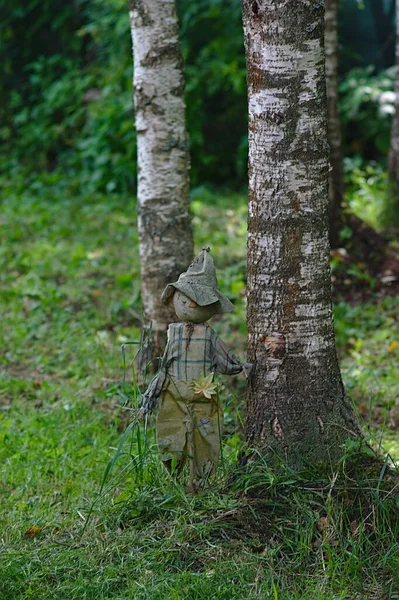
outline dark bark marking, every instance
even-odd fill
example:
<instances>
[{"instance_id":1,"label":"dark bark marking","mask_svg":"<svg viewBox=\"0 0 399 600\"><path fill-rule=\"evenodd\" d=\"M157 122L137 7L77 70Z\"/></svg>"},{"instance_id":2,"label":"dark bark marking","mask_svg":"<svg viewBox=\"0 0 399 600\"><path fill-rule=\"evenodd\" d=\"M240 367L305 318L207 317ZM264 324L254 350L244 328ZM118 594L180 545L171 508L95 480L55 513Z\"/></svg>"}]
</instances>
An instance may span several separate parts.
<instances>
[{"instance_id":1,"label":"dark bark marking","mask_svg":"<svg viewBox=\"0 0 399 600\"><path fill-rule=\"evenodd\" d=\"M188 152L188 144L185 140L181 141L182 140L170 136L170 138L163 143L157 146L156 151L162 153L166 152L166 153L170 152L174 149L177 149L183 152Z\"/></svg>"},{"instance_id":2,"label":"dark bark marking","mask_svg":"<svg viewBox=\"0 0 399 600\"><path fill-rule=\"evenodd\" d=\"M181 59L180 54L180 46L178 41L167 44L158 46L152 47L150 51L146 54L140 62L141 66L146 67L154 67L162 62L163 64L168 60L175 62Z\"/></svg>"},{"instance_id":3,"label":"dark bark marking","mask_svg":"<svg viewBox=\"0 0 399 600\"><path fill-rule=\"evenodd\" d=\"M270 336L260 335L259 337L260 341L264 344L268 356L277 359L281 360L285 357L287 349L286 348L286 339L284 335L277 332L273 332Z\"/></svg>"},{"instance_id":4,"label":"dark bark marking","mask_svg":"<svg viewBox=\"0 0 399 600\"><path fill-rule=\"evenodd\" d=\"M144 4L143 0L128 0L129 11L136 11L141 22L138 24L141 26L148 26L152 25L152 21Z\"/></svg>"}]
</instances>

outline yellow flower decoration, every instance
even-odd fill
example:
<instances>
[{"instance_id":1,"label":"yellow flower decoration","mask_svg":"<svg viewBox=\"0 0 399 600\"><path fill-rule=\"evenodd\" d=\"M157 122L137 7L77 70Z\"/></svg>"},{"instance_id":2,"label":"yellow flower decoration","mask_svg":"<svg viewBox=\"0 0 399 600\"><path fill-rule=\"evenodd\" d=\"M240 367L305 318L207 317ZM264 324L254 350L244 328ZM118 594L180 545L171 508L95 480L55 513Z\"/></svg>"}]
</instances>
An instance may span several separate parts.
<instances>
[{"instance_id":1,"label":"yellow flower decoration","mask_svg":"<svg viewBox=\"0 0 399 600\"><path fill-rule=\"evenodd\" d=\"M213 382L214 373L213 372L206 376L201 376L198 380L193 380L191 385L194 390L194 394L202 394L205 398L210 399L217 394L217 383Z\"/></svg>"}]
</instances>

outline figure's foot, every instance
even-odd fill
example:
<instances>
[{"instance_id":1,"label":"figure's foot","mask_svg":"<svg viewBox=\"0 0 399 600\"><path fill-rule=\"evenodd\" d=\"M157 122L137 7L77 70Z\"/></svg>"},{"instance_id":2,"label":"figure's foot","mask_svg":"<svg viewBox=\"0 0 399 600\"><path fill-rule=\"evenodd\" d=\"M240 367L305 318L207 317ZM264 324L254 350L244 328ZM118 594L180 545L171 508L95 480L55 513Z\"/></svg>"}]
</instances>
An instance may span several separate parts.
<instances>
[{"instance_id":1,"label":"figure's foot","mask_svg":"<svg viewBox=\"0 0 399 600\"><path fill-rule=\"evenodd\" d=\"M170 459L164 460L162 462L164 466L171 475L180 476L181 472L183 469L185 461L185 458L183 458L178 461L174 459Z\"/></svg>"},{"instance_id":2,"label":"figure's foot","mask_svg":"<svg viewBox=\"0 0 399 600\"><path fill-rule=\"evenodd\" d=\"M167 470L170 474L172 471L172 459L168 459L170 460L164 460L162 461L163 465Z\"/></svg>"}]
</instances>

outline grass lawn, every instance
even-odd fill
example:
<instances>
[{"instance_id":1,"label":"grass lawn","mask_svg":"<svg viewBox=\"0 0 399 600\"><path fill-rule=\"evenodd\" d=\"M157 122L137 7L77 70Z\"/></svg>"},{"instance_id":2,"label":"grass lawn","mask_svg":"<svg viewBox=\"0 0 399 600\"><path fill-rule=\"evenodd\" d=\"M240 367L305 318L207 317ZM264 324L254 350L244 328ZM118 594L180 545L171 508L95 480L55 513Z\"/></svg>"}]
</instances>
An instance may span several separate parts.
<instances>
[{"instance_id":1,"label":"grass lawn","mask_svg":"<svg viewBox=\"0 0 399 600\"><path fill-rule=\"evenodd\" d=\"M186 491L186 480L176 481L161 470L151 429L130 428L122 448L121 439L133 416L137 400L131 372L138 346L126 345L127 370L122 361L121 344L140 341L142 325L135 204L124 197L60 198L44 191L40 197L11 195L1 202L0 221L0 482L0 600L105 599L284 599L399 599L399 504L395 473L389 473L388 460L377 468L367 448L350 447L338 470L298 475L283 469L272 471L261 461L237 473L235 467L242 443L240 434L244 407L242 380L226 380L226 436L220 477L211 490L195 498ZM357 405L371 444L377 449L387 448L394 459L399 458L399 342L396 298L387 298L355 307L342 302L335 307L338 346L345 383ZM240 197L210 199L201 189L192 198L197 249L211 244L222 290L236 300L237 311L213 324L240 356L245 357L245 205ZM105 469L115 455L119 457L99 495Z\"/></svg>"}]
</instances>

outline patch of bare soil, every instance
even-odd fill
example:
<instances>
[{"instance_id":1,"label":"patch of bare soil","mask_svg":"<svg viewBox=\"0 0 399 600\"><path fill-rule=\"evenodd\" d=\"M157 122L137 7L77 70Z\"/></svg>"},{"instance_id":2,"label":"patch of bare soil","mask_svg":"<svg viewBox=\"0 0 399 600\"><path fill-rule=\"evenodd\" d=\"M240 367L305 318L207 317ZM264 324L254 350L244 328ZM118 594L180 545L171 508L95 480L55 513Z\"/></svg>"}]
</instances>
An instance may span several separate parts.
<instances>
[{"instance_id":1,"label":"patch of bare soil","mask_svg":"<svg viewBox=\"0 0 399 600\"><path fill-rule=\"evenodd\" d=\"M398 241L376 231L371 227L353 215L349 219L349 225L352 231L352 235L341 247L332 250L333 268L332 284L333 288L333 300L343 299L348 302L355 303L366 302L375 297L393 296L399 294L399 245Z\"/></svg>"}]
</instances>

